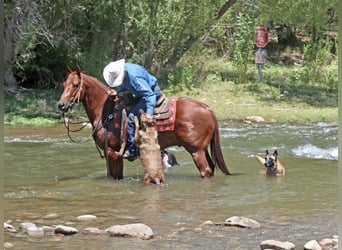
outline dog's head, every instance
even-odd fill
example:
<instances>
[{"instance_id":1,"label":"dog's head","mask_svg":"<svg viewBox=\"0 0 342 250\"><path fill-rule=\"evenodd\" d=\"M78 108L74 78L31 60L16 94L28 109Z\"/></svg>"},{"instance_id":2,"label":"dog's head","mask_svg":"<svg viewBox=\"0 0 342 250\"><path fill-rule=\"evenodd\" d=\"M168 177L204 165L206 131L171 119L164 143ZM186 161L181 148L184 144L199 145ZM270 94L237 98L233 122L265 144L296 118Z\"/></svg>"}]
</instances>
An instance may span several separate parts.
<instances>
[{"instance_id":1,"label":"dog's head","mask_svg":"<svg viewBox=\"0 0 342 250\"><path fill-rule=\"evenodd\" d=\"M266 168L276 168L277 162L277 160L278 154L276 149L273 154L270 154L267 149L265 155L265 162L264 164Z\"/></svg>"}]
</instances>

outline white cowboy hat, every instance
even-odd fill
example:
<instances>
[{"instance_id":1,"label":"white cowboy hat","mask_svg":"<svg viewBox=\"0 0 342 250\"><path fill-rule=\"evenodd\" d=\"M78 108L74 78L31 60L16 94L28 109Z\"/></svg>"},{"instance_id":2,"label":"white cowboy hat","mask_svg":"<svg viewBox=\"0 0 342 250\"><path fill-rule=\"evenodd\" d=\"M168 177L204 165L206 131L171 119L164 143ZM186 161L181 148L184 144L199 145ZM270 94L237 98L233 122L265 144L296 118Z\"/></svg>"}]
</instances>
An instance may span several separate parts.
<instances>
[{"instance_id":1,"label":"white cowboy hat","mask_svg":"<svg viewBox=\"0 0 342 250\"><path fill-rule=\"evenodd\" d=\"M124 75L124 69L125 59L121 59L110 63L104 68L103 72L103 76L107 84L111 87L117 87L121 85L123 81Z\"/></svg>"}]
</instances>

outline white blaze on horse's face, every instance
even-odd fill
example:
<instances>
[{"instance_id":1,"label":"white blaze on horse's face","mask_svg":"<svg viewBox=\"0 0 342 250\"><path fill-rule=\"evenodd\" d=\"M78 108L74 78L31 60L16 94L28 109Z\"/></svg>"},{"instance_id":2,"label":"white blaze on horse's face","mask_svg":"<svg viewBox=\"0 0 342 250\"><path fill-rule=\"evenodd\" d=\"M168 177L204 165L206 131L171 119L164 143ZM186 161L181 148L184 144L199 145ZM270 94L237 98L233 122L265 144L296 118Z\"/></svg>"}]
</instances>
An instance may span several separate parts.
<instances>
[{"instance_id":1,"label":"white blaze on horse's face","mask_svg":"<svg viewBox=\"0 0 342 250\"><path fill-rule=\"evenodd\" d=\"M68 76L66 80L63 85L64 89L59 101L58 102L58 108L63 112L67 112L74 104L79 102L79 98L81 89L81 79L78 73L76 72L71 72Z\"/></svg>"}]
</instances>

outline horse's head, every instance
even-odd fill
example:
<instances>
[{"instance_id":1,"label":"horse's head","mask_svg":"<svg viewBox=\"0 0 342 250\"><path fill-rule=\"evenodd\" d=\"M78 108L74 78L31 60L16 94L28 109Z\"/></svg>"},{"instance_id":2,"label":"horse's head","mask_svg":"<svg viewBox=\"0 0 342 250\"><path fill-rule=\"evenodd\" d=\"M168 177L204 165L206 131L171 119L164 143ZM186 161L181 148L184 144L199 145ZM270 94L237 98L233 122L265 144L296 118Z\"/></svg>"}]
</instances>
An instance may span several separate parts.
<instances>
[{"instance_id":1,"label":"horse's head","mask_svg":"<svg viewBox=\"0 0 342 250\"><path fill-rule=\"evenodd\" d=\"M59 109L63 112L68 112L68 110L72 108L75 103L79 103L81 99L83 84L83 78L81 72L81 70L79 66L77 66L76 71L72 71L70 67L68 66L67 65L67 70L68 74L67 78L63 84L64 88L63 92L57 105Z\"/></svg>"}]
</instances>

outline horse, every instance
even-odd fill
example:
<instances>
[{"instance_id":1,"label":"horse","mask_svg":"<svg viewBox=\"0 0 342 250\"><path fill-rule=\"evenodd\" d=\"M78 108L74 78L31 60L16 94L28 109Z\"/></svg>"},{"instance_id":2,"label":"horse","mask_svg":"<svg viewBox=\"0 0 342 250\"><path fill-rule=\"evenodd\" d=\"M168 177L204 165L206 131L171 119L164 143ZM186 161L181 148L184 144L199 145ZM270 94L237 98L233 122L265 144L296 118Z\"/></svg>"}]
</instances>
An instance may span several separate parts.
<instances>
[{"instance_id":1,"label":"horse","mask_svg":"<svg viewBox=\"0 0 342 250\"><path fill-rule=\"evenodd\" d=\"M124 123L120 121L125 117L122 112L122 108L120 104L120 96L110 94L112 91L109 87L95 77L85 74L78 65L74 71L67 65L67 77L63 84L64 89L57 104L58 107L63 114L69 111L75 104L82 103L93 129L93 138L98 149L102 149L106 159L107 169L107 176L116 180L123 179L123 160L122 155L125 145L125 140L124 135L122 138ZM174 123L174 128L172 131L158 132L159 143L162 150L170 146L182 146L189 152L202 178L208 179L214 176L215 167L217 167L226 175L231 175L224 160L219 139L219 128L217 119L215 113L205 104L188 97L177 97L176 102L176 109ZM210 155L208 149L210 143Z\"/></svg>"}]
</instances>

